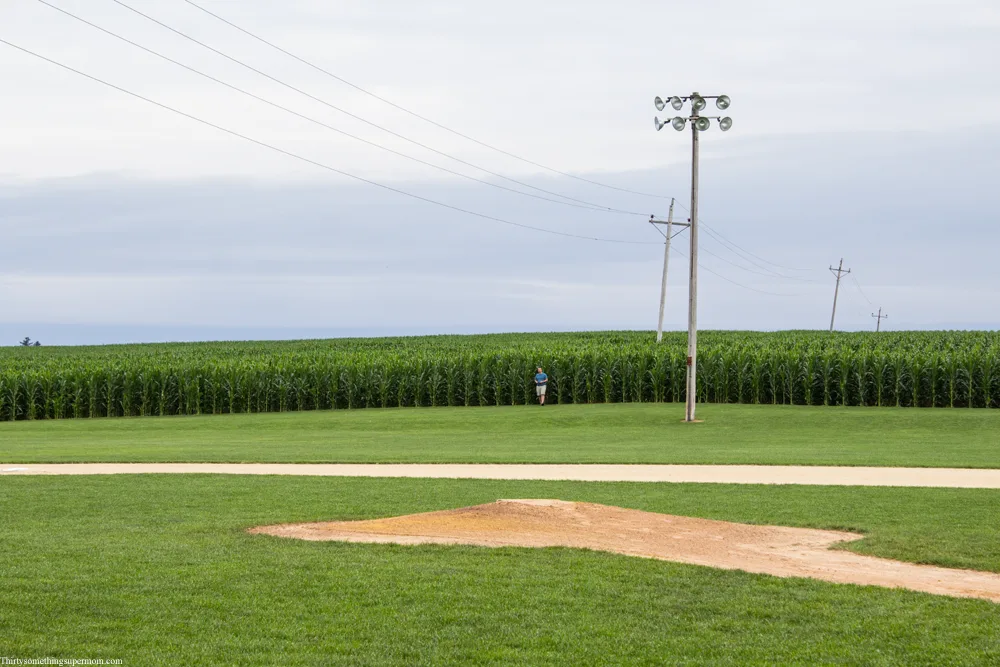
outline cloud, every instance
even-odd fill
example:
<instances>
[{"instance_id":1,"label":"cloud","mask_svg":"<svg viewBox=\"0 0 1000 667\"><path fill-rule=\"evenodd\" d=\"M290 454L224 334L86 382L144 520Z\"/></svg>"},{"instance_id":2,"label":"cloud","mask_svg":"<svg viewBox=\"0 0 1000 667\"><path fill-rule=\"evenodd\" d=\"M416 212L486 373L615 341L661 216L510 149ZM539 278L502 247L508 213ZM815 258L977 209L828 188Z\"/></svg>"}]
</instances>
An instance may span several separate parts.
<instances>
[{"instance_id":1,"label":"cloud","mask_svg":"<svg viewBox=\"0 0 1000 667\"><path fill-rule=\"evenodd\" d=\"M805 3L792 0L653 3L627 0L613 7L597 2L417 3L396 1L373 4L250 0L210 6L234 21L391 100L493 144L559 168L591 173L647 168L684 160L686 148L651 135L652 96L701 90L731 94L737 131L742 137L853 130L933 130L944 126L971 127L994 120L1000 110L1000 85L992 66L1000 57L998 10L990 0ZM0 174L29 179L117 170L144 177L173 179L206 176L264 177L292 182L315 176L312 168L160 110L2 46L0 53L1 96ZM0 21L17 43L208 120L358 174L392 180L426 180L439 175L250 100L117 41L37 3L9 3L0 12ZM513 174L536 173L537 168L490 151L399 112L262 45L186 5L131 0L138 9L317 97L448 153ZM365 138L436 161L440 158L252 73L112 3L62 2L56 4L180 61Z\"/></svg>"},{"instance_id":2,"label":"cloud","mask_svg":"<svg viewBox=\"0 0 1000 667\"><path fill-rule=\"evenodd\" d=\"M622 216L558 206L475 185L411 182L399 186L425 197L538 227L640 242L636 244L597 243L505 226L368 187L228 181L150 182L94 178L0 188L0 321L16 329L20 324L146 327L146 336L181 325L194 329L394 332L653 328L663 245L643 216ZM1000 327L995 254L1000 196L989 184L1000 166L1000 132L985 129L961 139L926 133L790 136L780 141L736 140L730 156L707 157L703 165L703 215L700 323L704 328L825 328L834 284L826 266L844 256L852 274L842 283L837 322L842 328L870 328L870 311L885 306L891 328ZM687 168L681 167L606 175L608 181L642 189L685 192ZM614 206L643 206L650 202L566 179L534 179L532 184L572 196L591 197ZM686 325L686 260L676 254L671 271L666 325L679 330ZM687 252L685 235L676 240L676 250Z\"/></svg>"},{"instance_id":3,"label":"cloud","mask_svg":"<svg viewBox=\"0 0 1000 667\"><path fill-rule=\"evenodd\" d=\"M1000 168L1000 80L992 73L999 56L1000 9L987 0L808 3L781 0L662 3L528 2L496 4L389 0L375 4L251 0L208 5L232 20L399 104L520 156L627 189L687 199L689 137L652 128L652 96L698 90L732 95L733 132L704 134L700 324L717 328L824 328L834 286L826 266L842 257L853 272L842 288L837 322L845 328L870 328L870 310L885 306L891 327L1000 326L995 262L1000 196L993 181ZM531 185L540 198L571 198L633 213L626 215L520 197L390 155L239 95L101 34L37 3L8 3L0 11L5 38L215 123L360 177L514 224L492 221L353 181L129 98L0 45L0 239L0 331L70 342L263 332L398 332L653 327L663 249L647 215L666 216L667 199L637 196L562 177L433 127L282 56L184 4L130 0L136 7L300 89L430 147ZM210 74L388 148L512 189L525 188L414 145L256 75L115 5L54 0L58 5ZM666 322L674 329L685 326L685 261L679 254L672 265ZM524 229L519 225L630 242L598 243Z\"/></svg>"}]
</instances>

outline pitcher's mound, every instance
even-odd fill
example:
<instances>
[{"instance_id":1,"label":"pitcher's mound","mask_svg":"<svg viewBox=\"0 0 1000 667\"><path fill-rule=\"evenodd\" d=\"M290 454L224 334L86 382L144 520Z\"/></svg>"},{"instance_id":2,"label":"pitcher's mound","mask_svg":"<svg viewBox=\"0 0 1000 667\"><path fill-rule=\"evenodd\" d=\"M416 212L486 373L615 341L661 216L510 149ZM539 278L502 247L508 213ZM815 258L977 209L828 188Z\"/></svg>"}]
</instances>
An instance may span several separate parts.
<instances>
[{"instance_id":1,"label":"pitcher's mound","mask_svg":"<svg viewBox=\"0 0 1000 667\"><path fill-rule=\"evenodd\" d=\"M660 514L597 504L547 500L500 500L493 503L458 509L363 521L296 524L256 527L249 532L316 541L337 541L412 544L455 544L494 547L575 547L783 577L808 577L831 582L906 588L936 594L981 598L1000 603L1000 574L924 566L829 549L833 544L860 539L859 533L743 524Z\"/></svg>"}]
</instances>

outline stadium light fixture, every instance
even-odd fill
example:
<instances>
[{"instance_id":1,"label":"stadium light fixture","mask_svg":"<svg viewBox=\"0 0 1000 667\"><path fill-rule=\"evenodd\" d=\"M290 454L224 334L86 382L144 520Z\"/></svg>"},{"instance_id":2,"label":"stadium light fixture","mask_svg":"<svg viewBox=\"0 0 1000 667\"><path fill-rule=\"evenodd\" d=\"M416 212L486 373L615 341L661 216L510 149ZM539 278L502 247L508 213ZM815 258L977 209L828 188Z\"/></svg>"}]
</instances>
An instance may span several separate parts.
<instances>
[{"instance_id":1,"label":"stadium light fixture","mask_svg":"<svg viewBox=\"0 0 1000 667\"><path fill-rule=\"evenodd\" d=\"M691 113L689 117L678 115L668 122L676 131L683 131L690 120L692 131L692 168L690 217L687 225L690 231L690 251L688 341L685 422L695 422L695 412L697 392L697 288L698 266L698 203L699 181L699 138L701 133L711 128L713 118L717 119L720 129L725 133L732 128L733 121L731 117L703 116L699 113L707 107L706 98L696 92L684 98L673 96L667 98L666 104L661 97L656 97L654 103L661 112L668 102L677 112L683 108L685 101L691 101ZM714 100L718 109L725 110L731 106L731 98L725 95L707 97ZM668 121L660 121L658 117L654 119L656 129L660 130Z\"/></svg>"}]
</instances>

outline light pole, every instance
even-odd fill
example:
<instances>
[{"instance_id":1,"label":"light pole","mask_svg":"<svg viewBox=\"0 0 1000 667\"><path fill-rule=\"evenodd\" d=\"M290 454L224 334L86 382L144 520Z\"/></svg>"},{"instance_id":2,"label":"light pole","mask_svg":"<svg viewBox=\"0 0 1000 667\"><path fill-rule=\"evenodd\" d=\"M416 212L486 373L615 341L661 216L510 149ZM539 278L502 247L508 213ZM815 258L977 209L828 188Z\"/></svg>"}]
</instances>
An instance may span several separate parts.
<instances>
[{"instance_id":1,"label":"light pole","mask_svg":"<svg viewBox=\"0 0 1000 667\"><path fill-rule=\"evenodd\" d=\"M715 99L717 108L725 111L732 103L727 95L711 96L703 96L696 92L687 97L671 96L666 102L659 97L655 97L654 104L658 111L664 110L668 103L675 111L681 111L687 101L691 102L691 112L689 117L677 116L670 120L669 124L677 131L683 131L690 121L692 130L692 167L690 219L690 250L689 307L687 373L685 422L695 422L696 377L697 361L697 301L698 233L699 147L699 134L711 128L711 119L717 119L720 129L725 132L732 127L732 119L728 117L712 117L699 115L707 106L707 99ZM658 117L653 120L657 132L666 125L669 121L660 121Z\"/></svg>"}]
</instances>

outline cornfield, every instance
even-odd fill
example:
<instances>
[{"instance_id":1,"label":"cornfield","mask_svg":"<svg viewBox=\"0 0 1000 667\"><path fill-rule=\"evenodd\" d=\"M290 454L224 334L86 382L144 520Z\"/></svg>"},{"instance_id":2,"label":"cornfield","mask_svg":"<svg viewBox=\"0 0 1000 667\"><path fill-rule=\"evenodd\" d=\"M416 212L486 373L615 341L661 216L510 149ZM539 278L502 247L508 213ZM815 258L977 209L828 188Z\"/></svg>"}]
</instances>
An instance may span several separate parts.
<instances>
[{"instance_id":1,"label":"cornfield","mask_svg":"<svg viewBox=\"0 0 1000 667\"><path fill-rule=\"evenodd\" d=\"M0 420L243 413L383 407L520 405L534 401L533 370L541 365L550 376L549 403L676 402L685 400L686 334L668 334L659 346L647 332L596 332L565 334L516 334L275 342L244 342L57 348L0 348ZM725 403L926 407L1000 407L1000 332L923 332L863 333L789 332L702 332L699 337L698 402Z\"/></svg>"}]
</instances>

